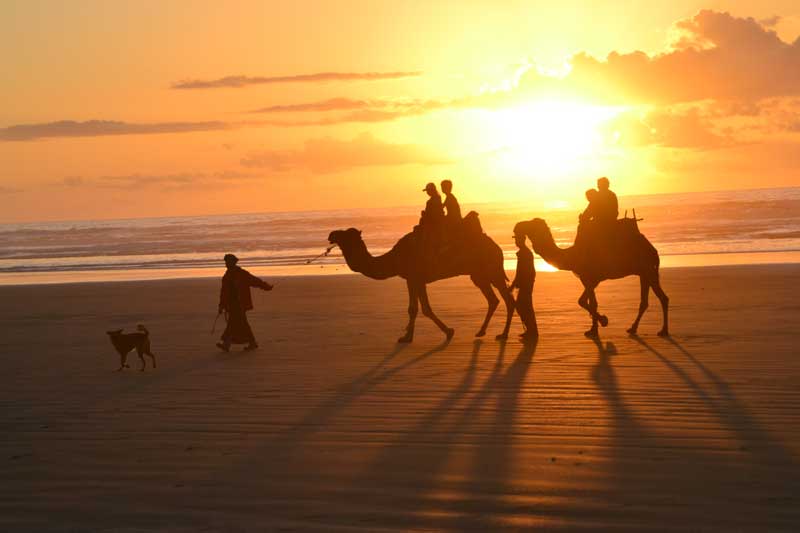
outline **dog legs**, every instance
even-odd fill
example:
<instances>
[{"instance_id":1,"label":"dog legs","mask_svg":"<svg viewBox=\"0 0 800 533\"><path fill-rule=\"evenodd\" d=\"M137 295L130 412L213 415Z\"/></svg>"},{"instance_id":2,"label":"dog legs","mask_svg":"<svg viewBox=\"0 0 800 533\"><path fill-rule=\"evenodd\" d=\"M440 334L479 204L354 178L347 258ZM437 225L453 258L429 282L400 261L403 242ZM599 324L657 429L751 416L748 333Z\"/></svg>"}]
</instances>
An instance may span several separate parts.
<instances>
[{"instance_id":1,"label":"dog legs","mask_svg":"<svg viewBox=\"0 0 800 533\"><path fill-rule=\"evenodd\" d=\"M141 362L141 366L140 371L144 371L146 367L146 362L143 356L143 350L139 348L137 348L137 354Z\"/></svg>"},{"instance_id":2,"label":"dog legs","mask_svg":"<svg viewBox=\"0 0 800 533\"><path fill-rule=\"evenodd\" d=\"M148 347L143 353L147 355L151 358L153 370L154 369L156 368L156 360L154 355Z\"/></svg>"}]
</instances>

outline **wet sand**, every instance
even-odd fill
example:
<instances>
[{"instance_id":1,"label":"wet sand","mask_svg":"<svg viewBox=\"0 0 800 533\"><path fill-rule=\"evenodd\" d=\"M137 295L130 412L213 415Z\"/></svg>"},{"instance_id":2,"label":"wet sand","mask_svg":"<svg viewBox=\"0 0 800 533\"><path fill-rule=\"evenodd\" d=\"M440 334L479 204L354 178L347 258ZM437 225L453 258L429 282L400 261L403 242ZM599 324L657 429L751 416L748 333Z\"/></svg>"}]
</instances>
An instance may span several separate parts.
<instances>
[{"instance_id":1,"label":"wet sand","mask_svg":"<svg viewBox=\"0 0 800 533\"><path fill-rule=\"evenodd\" d=\"M286 530L441 531L522 529L795 530L800 526L800 308L797 298L800 264L663 269L663 286L672 299L672 339L656 337L662 315L654 297L636 339L625 334L638 306L638 281L632 278L602 285L597 297L611 323L597 343L582 336L588 317L576 306L580 283L568 273L540 273L535 294L541 337L537 344L521 344L516 337L522 327L516 318L508 343L493 340L502 327L502 306L483 341L472 338L485 312L482 296L465 278L440 282L429 289L434 310L457 332L450 344L421 314L412 346L395 345L405 323L406 294L402 280L374 281L353 275L281 279L273 293L256 292L251 322L262 347L256 352L219 353L209 332L216 312L218 281L205 279L0 288L2 374L0 381L0 531L259 531ZM134 355L131 369L116 374L118 359L103 331L123 326L130 330L140 321L148 326L160 368L141 373Z\"/></svg>"}]
</instances>

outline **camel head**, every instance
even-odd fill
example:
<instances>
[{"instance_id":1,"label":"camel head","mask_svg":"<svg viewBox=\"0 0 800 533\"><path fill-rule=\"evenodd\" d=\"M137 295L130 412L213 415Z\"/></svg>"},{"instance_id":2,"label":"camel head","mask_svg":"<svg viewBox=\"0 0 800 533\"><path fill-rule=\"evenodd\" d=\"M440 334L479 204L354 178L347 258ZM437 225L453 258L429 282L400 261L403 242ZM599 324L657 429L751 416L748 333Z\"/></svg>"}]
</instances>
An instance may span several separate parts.
<instances>
[{"instance_id":1,"label":"camel head","mask_svg":"<svg viewBox=\"0 0 800 533\"><path fill-rule=\"evenodd\" d=\"M541 254L540 250L542 246L553 242L552 234L546 222L540 218L533 218L533 219L517 223L514 228L514 234L525 234L530 240L533 246L534 250Z\"/></svg>"},{"instance_id":2,"label":"camel head","mask_svg":"<svg viewBox=\"0 0 800 533\"><path fill-rule=\"evenodd\" d=\"M363 272L365 267L365 263L370 257L365 244L361 236L361 231L354 228L350 228L346 230L337 230L330 233L328 239L331 244L339 246L349 267L356 272Z\"/></svg>"},{"instance_id":3,"label":"camel head","mask_svg":"<svg viewBox=\"0 0 800 533\"><path fill-rule=\"evenodd\" d=\"M544 220L540 218L532 218L534 219L518 222L514 227L514 234L523 234L529 237L532 242L538 237L549 233L549 228Z\"/></svg>"},{"instance_id":4,"label":"camel head","mask_svg":"<svg viewBox=\"0 0 800 533\"><path fill-rule=\"evenodd\" d=\"M361 237L361 231L354 228L350 228L346 230L337 230L330 232L328 239L329 243L338 245L342 249L350 248L359 243L363 244L363 241Z\"/></svg>"}]
</instances>

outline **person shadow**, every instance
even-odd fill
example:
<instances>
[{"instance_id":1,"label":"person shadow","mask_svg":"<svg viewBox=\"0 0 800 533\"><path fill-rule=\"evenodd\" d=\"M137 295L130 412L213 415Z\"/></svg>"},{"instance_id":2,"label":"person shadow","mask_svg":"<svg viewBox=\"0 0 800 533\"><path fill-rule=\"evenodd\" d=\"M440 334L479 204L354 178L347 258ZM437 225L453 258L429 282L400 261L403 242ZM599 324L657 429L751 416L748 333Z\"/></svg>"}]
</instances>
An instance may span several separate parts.
<instances>
[{"instance_id":1,"label":"person shadow","mask_svg":"<svg viewBox=\"0 0 800 533\"><path fill-rule=\"evenodd\" d=\"M399 344L390 352L366 371L336 388L334 393L309 411L299 420L261 443L237 464L229 466L226 472L222 473L218 477L239 483L250 482L258 475L275 475L279 472L290 472L300 466L296 463L307 458L304 448L312 439L316 433L330 429L332 423L339 415L360 398L405 370L445 350L450 345L450 339L446 339L436 346L402 363L386 368L398 356L409 348L407 344ZM220 485L212 490L226 490ZM281 491L276 486L274 490Z\"/></svg>"}]
</instances>

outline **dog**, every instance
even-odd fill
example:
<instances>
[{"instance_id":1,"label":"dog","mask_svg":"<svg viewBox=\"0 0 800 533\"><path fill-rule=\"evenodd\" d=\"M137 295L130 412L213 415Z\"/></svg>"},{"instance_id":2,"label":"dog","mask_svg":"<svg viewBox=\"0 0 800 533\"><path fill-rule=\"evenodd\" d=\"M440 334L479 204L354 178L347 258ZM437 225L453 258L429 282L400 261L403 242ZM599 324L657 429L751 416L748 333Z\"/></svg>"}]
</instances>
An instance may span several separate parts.
<instances>
[{"instance_id":1,"label":"dog","mask_svg":"<svg viewBox=\"0 0 800 533\"><path fill-rule=\"evenodd\" d=\"M130 367L126 363L128 353L135 348L142 365L140 370L144 372L146 365L144 354L148 355L151 358L153 370L156 368L156 360L151 348L149 337L149 332L144 325L139 324L135 333L124 334L122 329L109 331L105 332L109 335L112 344L116 350L120 355L120 364L119 371Z\"/></svg>"}]
</instances>

